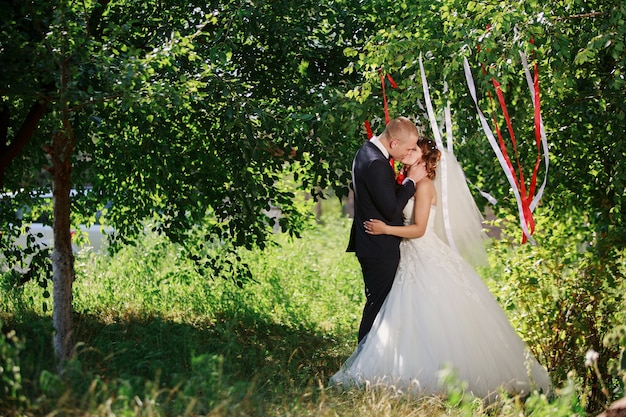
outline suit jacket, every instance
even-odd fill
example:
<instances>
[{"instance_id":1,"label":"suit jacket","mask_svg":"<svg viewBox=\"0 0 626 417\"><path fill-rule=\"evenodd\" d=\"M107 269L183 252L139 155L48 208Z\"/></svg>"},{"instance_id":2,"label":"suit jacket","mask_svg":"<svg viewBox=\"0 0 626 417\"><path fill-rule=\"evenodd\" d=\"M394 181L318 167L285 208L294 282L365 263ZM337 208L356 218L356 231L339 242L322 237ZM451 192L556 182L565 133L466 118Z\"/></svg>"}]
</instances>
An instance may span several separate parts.
<instances>
[{"instance_id":1,"label":"suit jacket","mask_svg":"<svg viewBox=\"0 0 626 417\"><path fill-rule=\"evenodd\" d=\"M357 257L366 257L386 259L391 259L399 257L399 245L401 238L388 235L370 235L365 232L363 221L371 219L379 219L390 225L403 225L402 211L409 199L414 195L415 187L412 181L408 181L403 185L398 185L395 179L394 172L388 160L377 146L368 141L356 153L353 164L353 189L355 194L354 219L347 251L356 253Z\"/></svg>"}]
</instances>

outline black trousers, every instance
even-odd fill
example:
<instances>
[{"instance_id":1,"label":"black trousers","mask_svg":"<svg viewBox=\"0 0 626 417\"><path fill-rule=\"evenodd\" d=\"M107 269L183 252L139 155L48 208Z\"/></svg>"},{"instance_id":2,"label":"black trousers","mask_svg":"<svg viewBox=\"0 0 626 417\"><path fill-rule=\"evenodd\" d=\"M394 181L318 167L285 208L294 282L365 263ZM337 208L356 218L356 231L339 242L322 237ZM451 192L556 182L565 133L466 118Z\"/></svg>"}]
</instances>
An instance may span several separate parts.
<instances>
[{"instance_id":1,"label":"black trousers","mask_svg":"<svg viewBox=\"0 0 626 417\"><path fill-rule=\"evenodd\" d=\"M359 343L365 337L370 330L376 317L382 306L392 286L399 262L399 253L397 258L385 259L366 258L360 257L358 259L361 265L365 288L366 301L359 329L358 338Z\"/></svg>"}]
</instances>

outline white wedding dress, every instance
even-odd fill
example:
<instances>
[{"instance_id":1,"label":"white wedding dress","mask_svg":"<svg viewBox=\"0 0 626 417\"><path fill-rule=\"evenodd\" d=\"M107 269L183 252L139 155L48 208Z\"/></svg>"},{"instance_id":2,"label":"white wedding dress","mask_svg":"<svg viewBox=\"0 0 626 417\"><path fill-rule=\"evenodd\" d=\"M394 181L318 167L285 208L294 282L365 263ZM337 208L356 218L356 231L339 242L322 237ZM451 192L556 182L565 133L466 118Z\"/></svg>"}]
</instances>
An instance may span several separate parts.
<instances>
[{"instance_id":1,"label":"white wedding dress","mask_svg":"<svg viewBox=\"0 0 626 417\"><path fill-rule=\"evenodd\" d=\"M425 395L434 394L445 394L445 386L440 385L441 370L453 370L459 380L467 383L467 391L480 398L493 399L501 389L513 394L526 394L535 389L550 390L550 382L547 372L536 360L510 324L505 313L470 264L439 238L434 231L435 206L432 206L426 232L421 238L403 240L400 245L401 259L393 286L370 331L344 365L330 380L331 385L344 388L381 385ZM412 198L404 209L405 223L410 224L413 218L414 202Z\"/></svg>"}]
</instances>

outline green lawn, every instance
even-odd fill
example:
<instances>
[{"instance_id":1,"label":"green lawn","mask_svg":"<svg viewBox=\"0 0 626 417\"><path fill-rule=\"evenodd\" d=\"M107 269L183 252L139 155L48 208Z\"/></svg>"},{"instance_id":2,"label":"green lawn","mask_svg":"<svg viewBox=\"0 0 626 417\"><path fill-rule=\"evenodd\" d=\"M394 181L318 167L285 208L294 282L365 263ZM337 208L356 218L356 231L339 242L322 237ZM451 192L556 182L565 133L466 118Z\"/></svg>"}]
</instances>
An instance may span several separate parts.
<instances>
[{"instance_id":1,"label":"green lawn","mask_svg":"<svg viewBox=\"0 0 626 417\"><path fill-rule=\"evenodd\" d=\"M180 247L152 235L110 257L84 254L76 258L77 277L74 287L76 358L59 377L55 372L51 342L51 313L43 310L42 290L32 282L17 290L10 286L6 275L0 300L5 334L13 329L22 346L19 356L19 373L4 373L2 415L109 416L431 416L570 416L581 411L581 389L572 381L563 384L553 399L534 394L529 399L509 398L488 407L460 395L451 381L451 398L413 398L387 391L361 390L340 393L327 387L328 378L339 368L355 346L363 299L360 267L352 254L345 253L350 220L336 215L326 215L323 222L312 227L299 239L277 236L278 245L262 251L243 251L238 254L250 267L253 279L240 288L229 278L202 275ZM7 338L1 345L2 361L16 357L16 345Z\"/></svg>"}]
</instances>

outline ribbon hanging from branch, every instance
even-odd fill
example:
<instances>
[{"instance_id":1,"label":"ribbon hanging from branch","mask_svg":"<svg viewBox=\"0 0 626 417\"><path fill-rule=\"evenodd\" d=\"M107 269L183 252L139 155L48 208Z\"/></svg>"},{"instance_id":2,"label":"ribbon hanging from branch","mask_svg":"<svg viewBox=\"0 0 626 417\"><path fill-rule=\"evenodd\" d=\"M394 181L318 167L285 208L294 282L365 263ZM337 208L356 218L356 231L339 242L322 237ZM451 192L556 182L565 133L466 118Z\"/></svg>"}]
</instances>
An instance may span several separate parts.
<instances>
[{"instance_id":1,"label":"ribbon hanging from branch","mask_svg":"<svg viewBox=\"0 0 626 417\"><path fill-rule=\"evenodd\" d=\"M537 64L534 68L534 80L530 75L525 55L520 52L528 85L531 92L534 113L535 135L538 153L537 160L531 176L530 186L527 190L518 154L514 132L504 99L500 85L493 76L492 81L510 134L517 163L518 174L515 170L507 153L503 138L494 114L494 124L498 140L497 142L478 104L475 87L468 61L464 57L464 70L470 93L475 104L482 127L513 190L518 208L521 227L523 231L522 244L529 240L532 244L536 244L531 235L534 231L535 223L532 214L544 191L547 179L548 165L548 148L540 112L540 100ZM542 146L546 165L544 181L537 195L533 198L536 186L538 171L540 164Z\"/></svg>"},{"instance_id":2,"label":"ribbon hanging from branch","mask_svg":"<svg viewBox=\"0 0 626 417\"><path fill-rule=\"evenodd\" d=\"M384 74L382 68L379 71L379 73L381 82L383 99L383 106L385 118L385 122L387 125L390 121L387 98L386 97L385 79L388 80L392 88L397 88L397 84L393 79L390 74ZM368 139L372 140L371 139L374 135L369 120L365 120L364 123L366 130Z\"/></svg>"},{"instance_id":3,"label":"ribbon hanging from branch","mask_svg":"<svg viewBox=\"0 0 626 417\"><path fill-rule=\"evenodd\" d=\"M484 246L484 240L486 236L483 230L483 217L475 202L462 169L453 151L452 119L449 99L444 108L444 120L441 127L437 121L423 64L421 53L419 59L424 98L428 117L437 147L442 151L435 181L435 185L438 195L437 214L435 218L435 233L454 250L475 266L488 265L487 255ZM488 194L479 190L492 204L496 203L495 199ZM443 129L445 125L446 143L444 148ZM444 94L448 91L448 86L444 79ZM422 108L421 103L417 104Z\"/></svg>"},{"instance_id":4,"label":"ribbon hanging from branch","mask_svg":"<svg viewBox=\"0 0 626 417\"><path fill-rule=\"evenodd\" d=\"M385 80L386 78L388 80L392 88L397 88L397 84L393 79L390 74L384 74L382 68L378 70L379 72L382 88L383 102L383 106L385 118L385 124L387 125L390 121L387 98L386 99ZM369 120L365 120L364 123L366 129L368 140L372 139L374 135ZM395 163L393 159L394 158L390 158L390 164L395 173ZM398 178L398 182L401 182L403 180L401 172Z\"/></svg>"},{"instance_id":5,"label":"ribbon hanging from branch","mask_svg":"<svg viewBox=\"0 0 626 417\"><path fill-rule=\"evenodd\" d=\"M543 151L545 166L545 172L543 182L537 194L530 203L530 208L532 212L543 195L547 181L547 176L549 165L549 149L544 127L542 120L540 109L540 94L537 62L534 63L534 79L530 73L529 68L525 54L520 51L522 61L528 86L531 92L534 111L535 133L535 137L538 154L534 169L531 184L530 193L531 197L535 191L536 181L539 167L541 160L541 149Z\"/></svg>"},{"instance_id":6,"label":"ribbon hanging from branch","mask_svg":"<svg viewBox=\"0 0 626 417\"><path fill-rule=\"evenodd\" d=\"M451 230L449 211L448 180L447 175L448 171L447 166L447 152L441 152L440 166L441 166L442 201L444 228L449 246L458 252ZM438 148L442 150L445 149L443 143L442 137L439 126L437 122L433 108L428 85L424 69L422 57L422 53L420 53L419 62L425 102L428 116L434 138ZM450 104L448 100L445 109L445 124L446 128L448 152L452 156L452 142L451 121ZM444 89L447 89L447 84L445 84Z\"/></svg>"}]
</instances>

